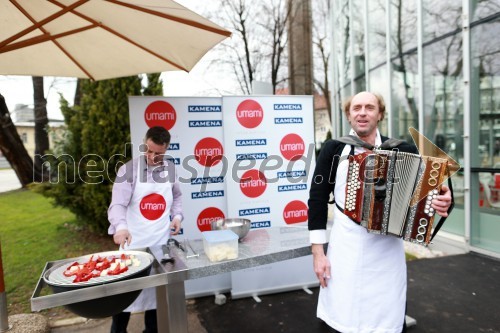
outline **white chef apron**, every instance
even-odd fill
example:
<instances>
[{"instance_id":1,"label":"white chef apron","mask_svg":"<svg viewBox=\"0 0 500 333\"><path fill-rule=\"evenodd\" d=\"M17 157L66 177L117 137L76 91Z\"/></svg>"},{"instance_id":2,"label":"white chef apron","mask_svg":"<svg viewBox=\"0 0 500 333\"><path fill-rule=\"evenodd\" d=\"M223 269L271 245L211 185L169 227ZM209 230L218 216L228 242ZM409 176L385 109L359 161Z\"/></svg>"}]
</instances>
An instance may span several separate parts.
<instances>
[{"instance_id":1,"label":"white chef apron","mask_svg":"<svg viewBox=\"0 0 500 333\"><path fill-rule=\"evenodd\" d=\"M150 183L141 181L141 169L139 164L137 172L137 177L134 191L129 205L127 211L127 223L129 232L132 236L132 240L130 246L125 246L125 250L129 250L133 249L165 244L170 236L170 211L173 199L172 190L172 184L168 182L168 172L163 170L160 179L167 180L163 183ZM143 290L137 298L124 312L140 312L148 310L156 309L156 295L155 288L148 288Z\"/></svg>"},{"instance_id":2,"label":"white chef apron","mask_svg":"<svg viewBox=\"0 0 500 333\"><path fill-rule=\"evenodd\" d=\"M331 278L327 282L327 287L320 289L317 312L317 316L323 320L330 326L343 333L400 333L404 321L406 301L406 266L403 241L395 236L371 234L365 228L355 223L335 207L334 214L334 221L329 242L327 255L331 265ZM334 197L340 207L344 207L345 195L345 189L348 161L341 159L337 173ZM348 155L351 147L347 144L341 156Z\"/></svg>"}]
</instances>

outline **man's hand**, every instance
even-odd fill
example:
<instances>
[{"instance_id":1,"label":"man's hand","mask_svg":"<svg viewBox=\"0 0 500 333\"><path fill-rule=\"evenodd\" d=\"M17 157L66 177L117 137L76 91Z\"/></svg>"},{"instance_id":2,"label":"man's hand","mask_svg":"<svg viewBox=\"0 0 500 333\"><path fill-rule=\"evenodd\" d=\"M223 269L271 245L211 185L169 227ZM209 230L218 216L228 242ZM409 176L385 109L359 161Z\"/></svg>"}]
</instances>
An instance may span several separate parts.
<instances>
[{"instance_id":1,"label":"man's hand","mask_svg":"<svg viewBox=\"0 0 500 333\"><path fill-rule=\"evenodd\" d=\"M114 243L120 245L123 249L125 245L125 243L129 246L132 240L132 236L131 235L127 229L124 229L117 231L113 236Z\"/></svg>"},{"instance_id":2,"label":"man's hand","mask_svg":"<svg viewBox=\"0 0 500 333\"><path fill-rule=\"evenodd\" d=\"M174 217L170 224L170 229L174 229L171 233L172 235L176 235L179 234L181 227L181 219L177 217Z\"/></svg>"},{"instance_id":3,"label":"man's hand","mask_svg":"<svg viewBox=\"0 0 500 333\"><path fill-rule=\"evenodd\" d=\"M444 217L445 217L449 216L447 212L451 204L451 200L452 198L450 189L445 185L443 185L441 190L441 194L432 200L432 206L438 214Z\"/></svg>"},{"instance_id":4,"label":"man's hand","mask_svg":"<svg viewBox=\"0 0 500 333\"><path fill-rule=\"evenodd\" d=\"M330 279L331 275L330 267L330 263L327 257L324 252L323 244L312 244L313 263L314 271L320 283L321 287L327 287L327 279Z\"/></svg>"}]
</instances>

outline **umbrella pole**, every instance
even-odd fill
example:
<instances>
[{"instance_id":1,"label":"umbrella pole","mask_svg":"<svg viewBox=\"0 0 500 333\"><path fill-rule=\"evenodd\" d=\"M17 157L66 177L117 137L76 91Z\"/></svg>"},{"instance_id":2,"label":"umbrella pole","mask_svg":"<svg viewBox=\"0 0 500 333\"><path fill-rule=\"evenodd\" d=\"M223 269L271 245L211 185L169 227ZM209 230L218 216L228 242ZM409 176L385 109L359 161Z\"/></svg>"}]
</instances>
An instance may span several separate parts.
<instances>
[{"instance_id":1,"label":"umbrella pole","mask_svg":"<svg viewBox=\"0 0 500 333\"><path fill-rule=\"evenodd\" d=\"M9 330L8 318L7 303L6 297L4 280L3 267L2 259L1 246L1 242L0 244L0 332L5 332Z\"/></svg>"}]
</instances>

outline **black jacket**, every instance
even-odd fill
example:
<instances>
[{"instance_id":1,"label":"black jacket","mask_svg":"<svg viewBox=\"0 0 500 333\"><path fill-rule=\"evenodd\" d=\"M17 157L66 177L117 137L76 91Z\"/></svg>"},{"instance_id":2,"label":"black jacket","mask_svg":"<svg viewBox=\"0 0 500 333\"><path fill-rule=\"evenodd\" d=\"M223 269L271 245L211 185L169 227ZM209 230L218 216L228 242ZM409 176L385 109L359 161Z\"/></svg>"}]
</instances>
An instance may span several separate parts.
<instances>
[{"instance_id":1,"label":"black jacket","mask_svg":"<svg viewBox=\"0 0 500 333\"><path fill-rule=\"evenodd\" d=\"M330 199L330 195L334 190L337 168L340 156L346 144L335 140L329 140L323 146L316 162L316 166L310 188L308 204L309 209L308 214L308 226L309 230L317 230L326 229L328 210L328 203ZM404 142L396 147L400 151L409 153L418 154L417 146ZM382 143L390 138L381 135Z\"/></svg>"}]
</instances>

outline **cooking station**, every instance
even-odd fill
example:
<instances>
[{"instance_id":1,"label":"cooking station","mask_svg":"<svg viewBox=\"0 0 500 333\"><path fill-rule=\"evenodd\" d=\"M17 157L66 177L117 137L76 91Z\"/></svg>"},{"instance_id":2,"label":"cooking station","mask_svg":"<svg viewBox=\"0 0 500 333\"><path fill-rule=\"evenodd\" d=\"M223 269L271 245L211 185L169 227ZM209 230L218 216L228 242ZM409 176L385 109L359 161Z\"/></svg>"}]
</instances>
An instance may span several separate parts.
<instances>
[{"instance_id":1,"label":"cooking station","mask_svg":"<svg viewBox=\"0 0 500 333\"><path fill-rule=\"evenodd\" d=\"M158 325L159 332L172 333L188 333L184 281L220 274L310 255L309 231L304 227L271 227L264 229L253 229L238 245L238 258L219 262L211 262L205 254L202 239L191 240L180 243L182 248L170 246L170 255L174 260L164 261L164 248L160 246L147 248L142 250L148 252L154 256L151 273L147 276L128 279L51 294L49 287L43 278L45 272L55 265L71 262L71 259L47 262L31 298L31 309L35 311L87 301L152 287L156 287L157 303ZM310 267L305 269L314 269Z\"/></svg>"}]
</instances>

